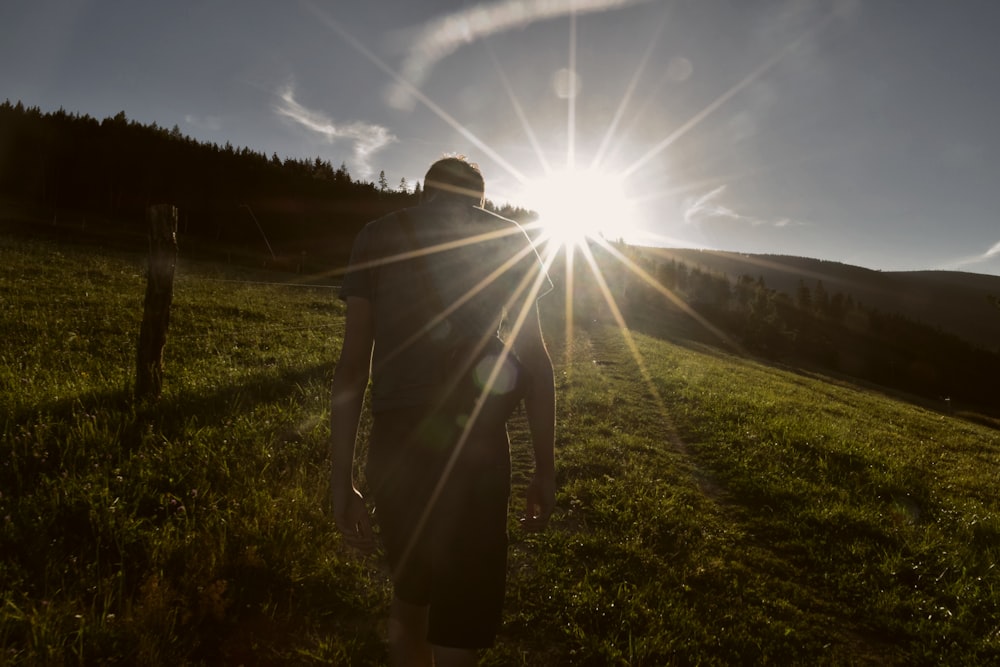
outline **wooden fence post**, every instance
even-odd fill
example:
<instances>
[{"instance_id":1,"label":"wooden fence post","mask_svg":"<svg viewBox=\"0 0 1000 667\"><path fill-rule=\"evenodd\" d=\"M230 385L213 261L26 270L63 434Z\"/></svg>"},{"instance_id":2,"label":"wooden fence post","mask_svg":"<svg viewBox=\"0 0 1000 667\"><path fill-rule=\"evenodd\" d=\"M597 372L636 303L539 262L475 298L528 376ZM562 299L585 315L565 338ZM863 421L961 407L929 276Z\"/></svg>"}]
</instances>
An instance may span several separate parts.
<instances>
[{"instance_id":1,"label":"wooden fence post","mask_svg":"<svg viewBox=\"0 0 1000 667\"><path fill-rule=\"evenodd\" d=\"M162 355L166 340L172 297L174 276L178 252L176 239L177 223L177 209L170 205L158 205L147 208L150 249L147 283L144 305L144 314L139 337L137 360L137 376L135 395L138 400L157 400L162 391Z\"/></svg>"}]
</instances>

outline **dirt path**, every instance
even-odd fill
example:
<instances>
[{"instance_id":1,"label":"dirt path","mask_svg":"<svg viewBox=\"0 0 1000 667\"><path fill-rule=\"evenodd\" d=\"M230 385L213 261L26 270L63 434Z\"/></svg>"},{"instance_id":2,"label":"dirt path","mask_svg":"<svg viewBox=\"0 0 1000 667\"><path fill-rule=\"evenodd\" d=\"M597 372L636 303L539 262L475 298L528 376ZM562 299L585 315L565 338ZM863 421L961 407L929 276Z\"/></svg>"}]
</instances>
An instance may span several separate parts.
<instances>
[{"instance_id":1,"label":"dirt path","mask_svg":"<svg viewBox=\"0 0 1000 667\"><path fill-rule=\"evenodd\" d=\"M637 358L634 349L629 347L622 332L615 327L589 330L589 352L592 362L609 382L616 384L645 384L646 388L642 400L649 413L657 415L656 432L673 452L681 455L692 472L695 483L705 496L717 502L725 502L728 492L709 470L705 469L696 459L687 443L681 436L671 416L669 397L664 397L659 391L654 380L643 371L644 360Z\"/></svg>"},{"instance_id":2,"label":"dirt path","mask_svg":"<svg viewBox=\"0 0 1000 667\"><path fill-rule=\"evenodd\" d=\"M741 527L732 535L742 535L740 552L757 554L751 558L775 577L776 586L791 582L810 590L813 600L822 601L832 596L829 591L809 588L804 582L801 562L778 546L754 537L754 511L742 503L712 472L701 464L689 445L681 436L671 416L671 397L662 395L654 378L643 372L644 362L637 348L628 344L626 336L615 327L588 330L587 352L601 376L613 387L629 387L629 399L641 401L640 409L657 416L653 423L641 426L645 432L655 434L674 453L680 455L698 489L735 526ZM858 620L818 602L816 609L802 609L807 613L823 619L823 623L851 655L853 664L864 665L888 664L896 655L896 648L857 624ZM641 382L647 386L642 394L636 390Z\"/></svg>"}]
</instances>

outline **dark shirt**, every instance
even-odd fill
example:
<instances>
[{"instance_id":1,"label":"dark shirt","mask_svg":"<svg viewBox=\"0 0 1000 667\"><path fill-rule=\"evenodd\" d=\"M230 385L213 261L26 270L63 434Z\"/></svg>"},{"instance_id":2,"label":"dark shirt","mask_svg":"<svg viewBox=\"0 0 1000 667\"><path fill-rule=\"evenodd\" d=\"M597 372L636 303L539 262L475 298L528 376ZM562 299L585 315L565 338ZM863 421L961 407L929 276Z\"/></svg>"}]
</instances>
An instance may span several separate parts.
<instances>
[{"instance_id":1,"label":"dark shirt","mask_svg":"<svg viewBox=\"0 0 1000 667\"><path fill-rule=\"evenodd\" d=\"M375 341L372 365L372 398L374 411L420 406L431 402L442 360L457 341L496 336L506 309L510 309L514 320L521 303L531 303L552 288L530 239L517 223L476 207L449 201L434 201L380 218L366 225L355 240L349 267L340 292L341 298L360 297L372 302ZM424 259L414 260L415 251Z\"/></svg>"}]
</instances>

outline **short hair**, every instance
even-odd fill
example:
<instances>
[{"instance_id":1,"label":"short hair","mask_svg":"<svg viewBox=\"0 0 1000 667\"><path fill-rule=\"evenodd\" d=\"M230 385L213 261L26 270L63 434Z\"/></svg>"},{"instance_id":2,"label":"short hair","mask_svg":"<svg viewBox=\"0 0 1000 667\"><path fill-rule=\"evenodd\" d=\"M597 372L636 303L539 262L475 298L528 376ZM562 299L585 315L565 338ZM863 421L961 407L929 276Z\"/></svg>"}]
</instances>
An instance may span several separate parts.
<instances>
[{"instance_id":1,"label":"short hair","mask_svg":"<svg viewBox=\"0 0 1000 667\"><path fill-rule=\"evenodd\" d=\"M476 204L481 206L484 202L485 192L485 182L479 167L476 163L470 162L464 155L454 155L442 158L433 163L426 173L423 192L425 197L429 199L441 195L472 200Z\"/></svg>"}]
</instances>

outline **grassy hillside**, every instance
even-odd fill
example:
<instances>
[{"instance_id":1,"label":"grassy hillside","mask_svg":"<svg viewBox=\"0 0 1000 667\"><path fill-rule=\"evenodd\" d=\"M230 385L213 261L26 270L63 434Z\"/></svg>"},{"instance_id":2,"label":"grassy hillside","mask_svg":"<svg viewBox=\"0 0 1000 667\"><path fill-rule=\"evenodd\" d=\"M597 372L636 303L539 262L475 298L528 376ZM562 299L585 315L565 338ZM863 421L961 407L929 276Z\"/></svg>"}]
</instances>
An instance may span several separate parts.
<instances>
[{"instance_id":1,"label":"grassy hillside","mask_svg":"<svg viewBox=\"0 0 1000 667\"><path fill-rule=\"evenodd\" d=\"M547 331L559 379L559 510L546 534L522 535L513 521L509 595L502 637L484 663L540 665L785 664L991 664L1000 659L1000 503L995 495L1000 467L1000 432L907 405L869 391L702 348L620 333L614 325L591 323L567 336L557 313L548 313ZM273 277L235 273L184 261L178 268L162 402L139 411L128 400L144 285L142 258L0 236L0 597L0 661L11 664L119 662L125 664L379 664L385 662L383 613L391 591L379 560L356 560L339 544L326 503L327 386L339 348L343 313L330 287L283 284ZM521 416L511 426L517 487L525 482L530 459Z\"/></svg>"}]
</instances>

